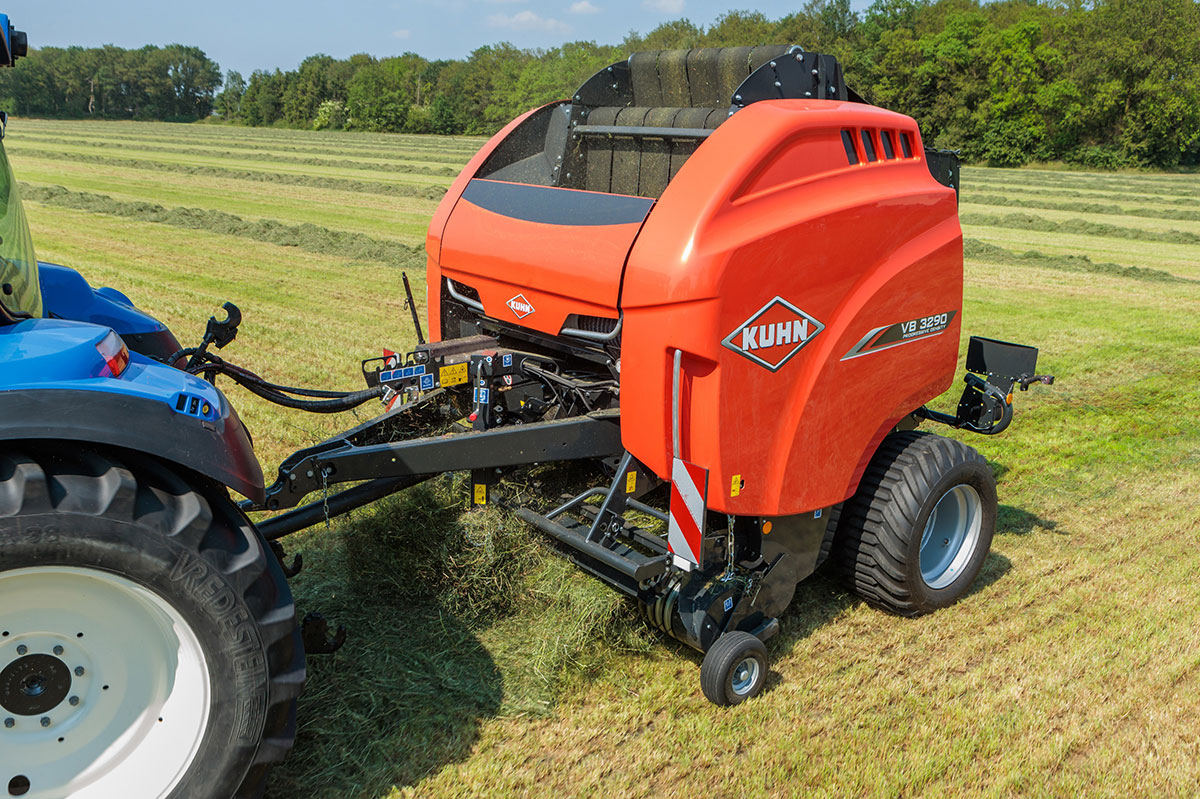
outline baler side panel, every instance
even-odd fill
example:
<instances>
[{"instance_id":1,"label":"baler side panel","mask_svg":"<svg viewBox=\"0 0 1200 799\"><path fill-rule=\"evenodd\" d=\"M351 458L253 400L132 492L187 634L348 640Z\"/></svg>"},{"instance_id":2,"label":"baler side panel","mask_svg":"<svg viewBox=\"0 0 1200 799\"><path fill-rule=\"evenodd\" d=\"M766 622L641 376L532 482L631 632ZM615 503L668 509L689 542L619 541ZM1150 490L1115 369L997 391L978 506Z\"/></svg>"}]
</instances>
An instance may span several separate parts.
<instances>
[{"instance_id":1,"label":"baler side panel","mask_svg":"<svg viewBox=\"0 0 1200 799\"><path fill-rule=\"evenodd\" d=\"M877 431L945 390L952 380L957 358L962 291L961 235L953 191L934 181L924 162L915 123L907 117L860 104L813 101L760 102L739 111L698 150L663 195L632 250L623 287L622 410L624 445L659 476L669 475L672 352L684 349L683 457L711 469L710 507L723 513L782 516L837 504L855 489L860 462L869 455ZM939 334L842 361L869 330L944 313L948 316ZM912 157L849 161L841 131L902 131L913 138ZM739 351L761 344L776 331L785 330L789 344ZM793 334L805 342L790 355Z\"/></svg>"}]
</instances>

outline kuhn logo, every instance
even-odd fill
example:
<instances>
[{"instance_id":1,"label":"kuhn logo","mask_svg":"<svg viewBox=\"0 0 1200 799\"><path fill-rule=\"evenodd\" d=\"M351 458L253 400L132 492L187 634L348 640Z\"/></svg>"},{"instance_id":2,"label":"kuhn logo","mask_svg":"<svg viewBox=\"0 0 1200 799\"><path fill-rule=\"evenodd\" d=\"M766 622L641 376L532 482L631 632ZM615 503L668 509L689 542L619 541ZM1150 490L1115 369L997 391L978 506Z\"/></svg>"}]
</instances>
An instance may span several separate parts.
<instances>
[{"instance_id":1,"label":"kuhn logo","mask_svg":"<svg viewBox=\"0 0 1200 799\"><path fill-rule=\"evenodd\" d=\"M816 319L780 297L776 296L737 328L721 342L724 346L773 372L777 371L802 348L824 329L824 325Z\"/></svg>"},{"instance_id":2,"label":"kuhn logo","mask_svg":"<svg viewBox=\"0 0 1200 799\"><path fill-rule=\"evenodd\" d=\"M505 302L507 306L511 310L518 319L522 319L536 311L534 307L521 293Z\"/></svg>"}]
</instances>

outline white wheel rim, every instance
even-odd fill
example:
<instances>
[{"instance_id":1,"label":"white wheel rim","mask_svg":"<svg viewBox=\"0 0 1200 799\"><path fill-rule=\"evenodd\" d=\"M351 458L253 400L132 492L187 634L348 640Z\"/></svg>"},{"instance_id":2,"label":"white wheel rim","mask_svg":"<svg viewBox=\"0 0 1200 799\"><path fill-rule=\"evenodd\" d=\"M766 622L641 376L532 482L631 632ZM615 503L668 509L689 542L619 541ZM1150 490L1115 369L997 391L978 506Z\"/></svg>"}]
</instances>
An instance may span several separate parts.
<instances>
[{"instance_id":1,"label":"white wheel rim","mask_svg":"<svg viewBox=\"0 0 1200 799\"><path fill-rule=\"evenodd\" d=\"M735 695L744 696L751 692L758 680L760 671L760 664L757 658L753 656L748 656L735 665L731 673L731 687Z\"/></svg>"},{"instance_id":2,"label":"white wheel rim","mask_svg":"<svg viewBox=\"0 0 1200 799\"><path fill-rule=\"evenodd\" d=\"M211 698L210 673L197 637L183 617L161 597L131 581L100 570L54 566L0 572L0 797L20 796L30 799L95 799L165 797L177 786L196 756L208 724ZM70 684L67 694L49 708L62 692L64 673Z\"/></svg>"},{"instance_id":3,"label":"white wheel rim","mask_svg":"<svg viewBox=\"0 0 1200 799\"><path fill-rule=\"evenodd\" d=\"M948 490L939 500L930 514L922 535L919 558L923 581L934 590L946 588L962 576L975 554L981 536L983 509L982 501L976 489L966 484L960 484Z\"/></svg>"}]
</instances>

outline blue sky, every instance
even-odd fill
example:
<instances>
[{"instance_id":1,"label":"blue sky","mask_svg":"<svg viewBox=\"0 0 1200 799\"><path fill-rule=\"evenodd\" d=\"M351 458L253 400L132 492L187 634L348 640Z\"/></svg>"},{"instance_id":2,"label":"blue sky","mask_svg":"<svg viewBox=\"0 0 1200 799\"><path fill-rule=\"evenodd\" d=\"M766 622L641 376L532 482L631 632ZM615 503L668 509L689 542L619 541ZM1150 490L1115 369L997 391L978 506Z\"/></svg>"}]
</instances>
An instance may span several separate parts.
<instances>
[{"instance_id":1,"label":"blue sky","mask_svg":"<svg viewBox=\"0 0 1200 799\"><path fill-rule=\"evenodd\" d=\"M237 69L246 74L255 69L294 68L307 55L322 52L341 58L362 51L381 57L411 50L431 58L461 58L480 45L506 40L522 47L550 47L570 39L617 43L631 30L645 32L664 21L684 16L699 24L707 24L731 8L753 7L773 19L799 9L801 3L770 0L735 5L709 0L349 0L338 2L237 0L0 0L0 12L8 13L17 28L28 32L31 46L75 44L93 46L109 43L127 47L175 42L199 46L226 69ZM865 0L857 0L854 7L866 6Z\"/></svg>"}]
</instances>

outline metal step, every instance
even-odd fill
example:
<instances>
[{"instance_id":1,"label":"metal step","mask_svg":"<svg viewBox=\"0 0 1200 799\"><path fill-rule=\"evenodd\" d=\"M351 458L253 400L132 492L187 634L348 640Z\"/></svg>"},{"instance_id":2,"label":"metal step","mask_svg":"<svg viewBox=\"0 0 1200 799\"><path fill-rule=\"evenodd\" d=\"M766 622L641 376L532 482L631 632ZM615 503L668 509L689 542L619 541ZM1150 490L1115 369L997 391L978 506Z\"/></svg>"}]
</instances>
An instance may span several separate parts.
<instances>
[{"instance_id":1,"label":"metal step","mask_svg":"<svg viewBox=\"0 0 1200 799\"><path fill-rule=\"evenodd\" d=\"M642 584L663 574L669 562L669 555L664 554L651 556L619 543L609 547L587 540L585 526L572 521L561 524L526 508L519 508L516 514L525 521L550 536L559 544L568 548L571 552L604 568L604 572L614 572L633 582L631 586L626 580L618 584L609 579L605 574L593 573L627 593L636 594ZM571 559L580 562L575 556Z\"/></svg>"}]
</instances>

